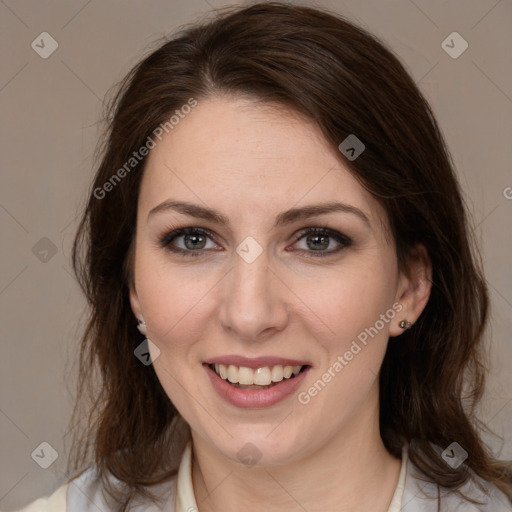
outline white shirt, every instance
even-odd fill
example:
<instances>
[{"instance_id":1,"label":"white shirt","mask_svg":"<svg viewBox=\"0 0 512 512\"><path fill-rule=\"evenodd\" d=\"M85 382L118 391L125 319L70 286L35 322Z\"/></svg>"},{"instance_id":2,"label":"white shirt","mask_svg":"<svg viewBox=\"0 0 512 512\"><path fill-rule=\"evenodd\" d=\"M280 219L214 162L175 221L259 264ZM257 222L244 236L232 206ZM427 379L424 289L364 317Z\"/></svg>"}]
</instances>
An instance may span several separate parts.
<instances>
[{"instance_id":1,"label":"white shirt","mask_svg":"<svg viewBox=\"0 0 512 512\"><path fill-rule=\"evenodd\" d=\"M387 512L438 512L438 493L440 502L439 512L512 512L512 504L505 495L494 486L483 483L489 494L487 498L470 480L462 488L464 493L485 502L483 505L474 505L462 499L452 491L442 488L431 482L422 481L421 477L425 478L408 458L407 446L403 446L401 468L397 485ZM89 469L72 481L59 487L51 496L38 499L17 512L99 512L111 512L115 507L109 507L101 491L100 481L93 469ZM190 440L184 450L177 475L164 484L150 489L165 498L161 508L152 503L134 503L131 510L143 512L198 512L192 482L192 450Z\"/></svg>"}]
</instances>

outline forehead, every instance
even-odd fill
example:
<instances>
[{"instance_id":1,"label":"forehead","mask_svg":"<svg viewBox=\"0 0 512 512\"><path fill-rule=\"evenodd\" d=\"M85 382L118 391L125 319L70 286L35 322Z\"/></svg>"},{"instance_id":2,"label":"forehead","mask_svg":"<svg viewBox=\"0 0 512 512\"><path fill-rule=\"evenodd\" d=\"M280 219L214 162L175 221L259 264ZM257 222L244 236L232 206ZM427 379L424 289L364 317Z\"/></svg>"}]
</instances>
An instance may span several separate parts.
<instances>
[{"instance_id":1,"label":"forehead","mask_svg":"<svg viewBox=\"0 0 512 512\"><path fill-rule=\"evenodd\" d=\"M381 216L383 212L379 205L346 168L336 150L327 141L316 124L297 113L282 106L262 105L245 98L214 97L199 101L197 106L180 120L174 128L159 141L148 157L142 185L139 206L142 210L148 210L169 197L211 206L226 212L228 216L260 216L264 214L275 215L288 207L331 201L344 201L366 211L369 216Z\"/></svg>"}]
</instances>

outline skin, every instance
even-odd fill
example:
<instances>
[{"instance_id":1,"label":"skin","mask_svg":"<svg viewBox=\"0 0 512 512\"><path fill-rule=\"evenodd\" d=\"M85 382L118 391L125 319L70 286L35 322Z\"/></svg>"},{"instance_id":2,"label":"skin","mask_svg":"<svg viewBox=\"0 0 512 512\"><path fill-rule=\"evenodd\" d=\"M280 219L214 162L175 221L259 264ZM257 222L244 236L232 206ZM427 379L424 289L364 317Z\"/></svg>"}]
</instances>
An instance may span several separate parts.
<instances>
[{"instance_id":1,"label":"skin","mask_svg":"<svg viewBox=\"0 0 512 512\"><path fill-rule=\"evenodd\" d=\"M388 341L404 331L398 325L401 320L416 321L430 294L430 262L420 246L406 273L400 271L385 211L348 171L336 149L330 147L317 126L282 106L260 105L247 98L218 96L202 100L149 154L140 189L135 250L135 283L130 295L133 313L147 323L147 335L162 351L153 366L165 391L190 426L193 442L193 484L199 511L286 510L387 511L398 479L400 462L386 451L379 433L379 399L378 376ZM286 357L309 361L312 368L298 391L307 391L349 347L358 334L376 322L396 302L404 308L305 406L298 401L296 392L282 402L266 408L240 409L226 402L215 392L201 363L210 358L230 354ZM215 233L198 256L186 257L161 246L160 237L180 227L203 227ZM370 224L350 212L332 212L274 228L275 216L287 209L334 201L342 202L362 210ZM229 219L228 228L169 209L148 216L150 210L170 198L216 209ZM326 252L342 247L340 252L323 257L316 256L315 245L297 237L306 227L326 227L349 236L354 242L346 248L331 237ZM236 248L248 235L254 238L264 251L250 264L236 253ZM236 453L250 441L262 455L255 467L243 466ZM187 251L184 235L171 243Z\"/></svg>"}]
</instances>

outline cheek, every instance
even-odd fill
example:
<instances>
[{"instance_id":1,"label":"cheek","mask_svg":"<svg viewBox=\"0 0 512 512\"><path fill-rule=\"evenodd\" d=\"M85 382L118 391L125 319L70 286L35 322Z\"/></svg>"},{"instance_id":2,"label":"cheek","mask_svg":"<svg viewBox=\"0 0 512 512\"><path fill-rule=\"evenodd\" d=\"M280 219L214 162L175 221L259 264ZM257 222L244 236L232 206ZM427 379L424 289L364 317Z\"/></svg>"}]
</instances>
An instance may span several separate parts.
<instances>
[{"instance_id":1,"label":"cheek","mask_svg":"<svg viewBox=\"0 0 512 512\"><path fill-rule=\"evenodd\" d=\"M320 278L316 280L308 279L296 283L297 296L302 297L313 313L322 322L316 322L321 326L324 340L332 340L331 344L341 349L361 332L375 324L381 316L391 309L390 315L395 311L391 308L394 302L396 290L396 274L393 270L393 259L387 265L384 257L379 260L368 263L340 265L336 271L326 273ZM378 324L380 330L387 332L390 323L385 321L385 328Z\"/></svg>"},{"instance_id":2,"label":"cheek","mask_svg":"<svg viewBox=\"0 0 512 512\"><path fill-rule=\"evenodd\" d=\"M160 356L154 360L153 367L164 390L175 406L188 418L191 407L191 397L201 397L199 382L191 375L197 375L198 349L200 345L199 340L204 337L207 299L212 285L207 279L198 277L197 272L185 267L179 268L175 265L171 267L160 254L156 255L148 249L141 248L136 265L136 286L138 296L148 328L148 337L160 350Z\"/></svg>"},{"instance_id":3,"label":"cheek","mask_svg":"<svg viewBox=\"0 0 512 512\"><path fill-rule=\"evenodd\" d=\"M353 410L364 400L375 382L387 347L389 327L397 314L393 306L395 299L397 275L393 253L381 251L381 256L365 260L361 259L361 264L348 265L340 269L335 278L325 282L323 288L324 292L311 290L310 296L314 304L314 308L330 331L328 336L320 337L328 355L328 359L319 370L316 377L325 383L326 393L322 383L312 389L310 397L316 401L319 407L339 414L339 404L344 404L345 412Z\"/></svg>"},{"instance_id":4,"label":"cheek","mask_svg":"<svg viewBox=\"0 0 512 512\"><path fill-rule=\"evenodd\" d=\"M325 351L314 378L299 401L303 404L312 402L312 406L333 414L332 420L333 430L352 411L358 408L368 395L376 380L386 351L390 324L397 314L393 306L395 299L397 272L393 270L395 265L392 252L388 254L381 252L381 257L362 259L345 266L339 266L336 272L317 281L317 286L311 286L311 281L302 281L303 290L297 293L307 298L307 304L316 315L310 314L309 329ZM343 412L340 413L339 405L343 403Z\"/></svg>"},{"instance_id":5,"label":"cheek","mask_svg":"<svg viewBox=\"0 0 512 512\"><path fill-rule=\"evenodd\" d=\"M200 320L203 303L213 285L205 274L201 275L191 267L182 267L172 266L163 260L162 256L157 257L149 251L142 250L136 268L137 281L136 285L138 295L150 333L157 342L165 347L172 344L178 347L184 343L190 343L200 332Z\"/></svg>"}]
</instances>

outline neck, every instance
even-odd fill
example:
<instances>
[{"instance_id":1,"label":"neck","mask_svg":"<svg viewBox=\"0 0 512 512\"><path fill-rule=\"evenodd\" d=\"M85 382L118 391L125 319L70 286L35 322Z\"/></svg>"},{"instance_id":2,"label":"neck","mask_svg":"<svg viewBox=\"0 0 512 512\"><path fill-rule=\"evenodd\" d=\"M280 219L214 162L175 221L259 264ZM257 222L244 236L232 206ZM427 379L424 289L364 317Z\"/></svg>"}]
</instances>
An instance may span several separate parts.
<instances>
[{"instance_id":1,"label":"neck","mask_svg":"<svg viewBox=\"0 0 512 512\"><path fill-rule=\"evenodd\" d=\"M400 470L400 460L394 457L386 450L379 433L378 401L376 406L365 411L350 425L327 440L313 454L279 466L247 467L224 456L192 432L193 446L192 475L194 491L199 512L233 512L241 510L264 510L270 512L281 512L285 510L306 510L310 512L330 510L357 512L369 511L382 512L387 511L397 484Z\"/></svg>"}]
</instances>

